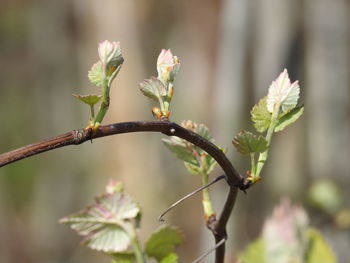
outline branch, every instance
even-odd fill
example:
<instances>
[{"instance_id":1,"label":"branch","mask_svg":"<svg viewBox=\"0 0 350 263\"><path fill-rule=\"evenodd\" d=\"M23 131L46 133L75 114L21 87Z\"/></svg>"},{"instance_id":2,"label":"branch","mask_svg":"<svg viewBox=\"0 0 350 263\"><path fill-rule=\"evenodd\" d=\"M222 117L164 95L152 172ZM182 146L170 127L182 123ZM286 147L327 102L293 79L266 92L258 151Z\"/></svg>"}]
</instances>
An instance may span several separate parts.
<instances>
[{"instance_id":1,"label":"branch","mask_svg":"<svg viewBox=\"0 0 350 263\"><path fill-rule=\"evenodd\" d=\"M160 132L169 136L176 136L186 140L201 148L214 158L223 170L230 188L223 210L218 220L214 218L210 218L207 225L214 235L217 247L216 252L216 263L220 263L224 262L225 248L225 244L221 240L226 240L227 236L226 231L226 225L235 203L237 194L239 189L243 190L247 189L250 185L249 181L245 180L236 170L221 149L201 136L189 130L182 127L176 123L165 120L158 120L154 121L148 121L126 122L117 123L101 126L94 132L90 129L86 129L74 130L56 137L22 147L0 155L0 167L43 152L70 145L77 145L90 140L112 135L136 132Z\"/></svg>"}]
</instances>

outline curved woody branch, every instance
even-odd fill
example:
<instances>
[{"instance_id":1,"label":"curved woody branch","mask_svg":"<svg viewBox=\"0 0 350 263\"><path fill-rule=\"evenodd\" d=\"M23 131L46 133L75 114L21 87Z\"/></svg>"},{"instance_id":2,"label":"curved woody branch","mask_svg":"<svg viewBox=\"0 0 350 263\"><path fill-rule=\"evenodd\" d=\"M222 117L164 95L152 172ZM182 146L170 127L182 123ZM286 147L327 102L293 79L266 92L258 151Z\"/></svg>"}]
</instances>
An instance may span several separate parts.
<instances>
[{"instance_id":1,"label":"curved woody branch","mask_svg":"<svg viewBox=\"0 0 350 263\"><path fill-rule=\"evenodd\" d=\"M226 175L226 179L230 187L222 212L219 219L214 218L208 219L207 226L212 232L215 238L216 244L219 244L216 250L216 263L224 262L225 248L225 244L221 241L227 239L226 230L226 225L234 206L237 194L239 189L243 190L247 189L250 185L249 181L245 180L235 169L222 150L201 136L173 122L166 120L157 120L153 121L123 122L100 126L94 133L91 129L86 129L74 130L56 137L22 147L0 155L0 167L43 152L70 145L77 145L90 140L102 137L124 133L141 132L159 132L169 136L176 136L186 140L201 148L213 157L221 167Z\"/></svg>"}]
</instances>

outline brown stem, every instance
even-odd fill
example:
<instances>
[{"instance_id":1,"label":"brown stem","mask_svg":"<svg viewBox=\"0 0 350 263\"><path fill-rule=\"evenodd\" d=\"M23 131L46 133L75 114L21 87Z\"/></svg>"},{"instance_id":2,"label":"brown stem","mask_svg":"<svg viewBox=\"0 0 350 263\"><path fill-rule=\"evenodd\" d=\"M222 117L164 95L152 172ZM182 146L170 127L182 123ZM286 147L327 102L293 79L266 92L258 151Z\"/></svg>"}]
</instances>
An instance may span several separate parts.
<instances>
[{"instance_id":1,"label":"brown stem","mask_svg":"<svg viewBox=\"0 0 350 263\"><path fill-rule=\"evenodd\" d=\"M250 186L249 182L244 179L235 169L222 150L201 136L189 130L182 127L176 123L165 120L158 120L154 121L123 122L100 126L94 133L91 129L86 129L74 130L59 136L36 143L28 145L0 155L0 167L43 152L70 145L77 145L90 140L102 137L124 133L141 132L160 132L169 136L176 136L186 140L201 148L214 158L224 171L230 188L223 210L218 220L214 219L209 223L207 223L215 238L216 244L219 244L222 240L227 238L226 233L226 225L235 203L238 189L245 190ZM216 249L216 263L224 263L225 245L224 243Z\"/></svg>"}]
</instances>

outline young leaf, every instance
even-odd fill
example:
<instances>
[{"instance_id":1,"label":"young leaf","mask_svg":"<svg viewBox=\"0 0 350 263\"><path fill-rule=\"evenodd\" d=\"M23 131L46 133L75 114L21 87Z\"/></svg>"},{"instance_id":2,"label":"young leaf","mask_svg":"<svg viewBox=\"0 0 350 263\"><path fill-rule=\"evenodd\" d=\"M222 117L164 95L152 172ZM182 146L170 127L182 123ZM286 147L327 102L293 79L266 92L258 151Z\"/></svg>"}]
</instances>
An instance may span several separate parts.
<instances>
[{"instance_id":1,"label":"young leaf","mask_svg":"<svg viewBox=\"0 0 350 263\"><path fill-rule=\"evenodd\" d=\"M161 97L166 95L167 92L166 89L165 85L158 79L154 77L149 78L151 79L146 79L142 82L140 84L139 83L141 92L146 96L154 100L158 101Z\"/></svg>"},{"instance_id":2,"label":"young leaf","mask_svg":"<svg viewBox=\"0 0 350 263\"><path fill-rule=\"evenodd\" d=\"M267 105L268 111L272 113L274 111L276 106L281 107L283 112L286 112L294 108L297 104L299 97L300 90L299 86L298 81L291 83L288 73L286 69L284 70L275 81L273 81L269 88L268 92Z\"/></svg>"},{"instance_id":3,"label":"young leaf","mask_svg":"<svg viewBox=\"0 0 350 263\"><path fill-rule=\"evenodd\" d=\"M200 166L199 162L198 161L191 150L188 145L186 145L185 141L178 137L173 136L169 139L162 139L163 142L167 148L177 156L177 157L185 162L195 166Z\"/></svg>"},{"instance_id":4,"label":"young leaf","mask_svg":"<svg viewBox=\"0 0 350 263\"><path fill-rule=\"evenodd\" d=\"M336 262L336 258L333 251L332 250L326 242L319 231L313 228L308 228L307 233L309 241L309 248L307 252L306 259L305 263L334 263Z\"/></svg>"},{"instance_id":5,"label":"young leaf","mask_svg":"<svg viewBox=\"0 0 350 263\"><path fill-rule=\"evenodd\" d=\"M174 253L172 253L168 255L161 260L160 263L177 263L178 261L178 256Z\"/></svg>"},{"instance_id":6,"label":"young leaf","mask_svg":"<svg viewBox=\"0 0 350 263\"><path fill-rule=\"evenodd\" d=\"M288 126L296 121L302 115L304 111L304 107L302 106L298 107L296 107L287 113L285 114L279 119L274 131L277 132L281 131Z\"/></svg>"},{"instance_id":7,"label":"young leaf","mask_svg":"<svg viewBox=\"0 0 350 263\"><path fill-rule=\"evenodd\" d=\"M197 165L193 165L187 162L184 162L184 164L189 173L194 174L200 174L201 172L201 168L199 164Z\"/></svg>"},{"instance_id":8,"label":"young leaf","mask_svg":"<svg viewBox=\"0 0 350 263\"><path fill-rule=\"evenodd\" d=\"M243 154L256 153L260 153L266 151L268 147L268 143L265 139L265 138L261 136L257 136L248 131L242 130L242 131L238 133L235 137L232 142L235 147L236 147L237 151Z\"/></svg>"},{"instance_id":9,"label":"young leaf","mask_svg":"<svg viewBox=\"0 0 350 263\"><path fill-rule=\"evenodd\" d=\"M176 245L180 244L182 241L182 236L180 232L177 228L169 226L162 226L150 236L145 245L145 250L148 256L156 259L159 261L174 253ZM164 261L167 262L169 261Z\"/></svg>"},{"instance_id":10,"label":"young leaf","mask_svg":"<svg viewBox=\"0 0 350 263\"><path fill-rule=\"evenodd\" d=\"M68 216L60 220L60 223L64 223L68 224L80 235L85 236L83 243L92 249L109 253L112 253L126 251L131 242L128 230L134 223L132 219L138 220L140 216L140 207L130 196L122 192L114 191L96 198L96 203L74 214Z\"/></svg>"},{"instance_id":11,"label":"young leaf","mask_svg":"<svg viewBox=\"0 0 350 263\"><path fill-rule=\"evenodd\" d=\"M199 124L195 127L194 131L206 139L211 142L215 142L214 141L210 133L208 128L203 124Z\"/></svg>"},{"instance_id":12,"label":"young leaf","mask_svg":"<svg viewBox=\"0 0 350 263\"><path fill-rule=\"evenodd\" d=\"M88 73L88 77L91 82L97 86L102 86L104 81L103 69L101 61L99 61L93 65L91 69Z\"/></svg>"},{"instance_id":13,"label":"young leaf","mask_svg":"<svg viewBox=\"0 0 350 263\"><path fill-rule=\"evenodd\" d=\"M191 144L180 138L173 136L169 139L163 139L163 141L169 150L176 154L179 159L183 160L188 171L192 174L198 174L203 172L202 167L204 165L207 173L209 173L215 168L216 162L214 158L207 154L201 149L195 145ZM202 124L198 124L189 120L181 121L181 126L194 132L198 134L213 143L215 143L210 133L208 128ZM198 160L201 159L201 156L205 156L202 161Z\"/></svg>"},{"instance_id":14,"label":"young leaf","mask_svg":"<svg viewBox=\"0 0 350 263\"><path fill-rule=\"evenodd\" d=\"M269 128L271 121L271 113L268 111L267 106L267 96L263 97L265 98L260 99L260 101L255 105L251 111L251 118L254 123L254 126L258 132L263 132Z\"/></svg>"},{"instance_id":15,"label":"young leaf","mask_svg":"<svg viewBox=\"0 0 350 263\"><path fill-rule=\"evenodd\" d=\"M87 104L91 106L95 105L97 103L101 100L102 96L101 95L97 95L93 94L85 95L72 94L74 97Z\"/></svg>"}]
</instances>

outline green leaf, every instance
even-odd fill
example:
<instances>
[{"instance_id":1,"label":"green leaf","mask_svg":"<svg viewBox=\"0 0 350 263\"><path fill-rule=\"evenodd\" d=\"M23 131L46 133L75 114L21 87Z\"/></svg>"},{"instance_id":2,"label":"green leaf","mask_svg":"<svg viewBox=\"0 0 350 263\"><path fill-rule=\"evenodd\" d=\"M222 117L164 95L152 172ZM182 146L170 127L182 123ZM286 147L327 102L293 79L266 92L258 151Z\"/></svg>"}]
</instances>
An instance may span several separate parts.
<instances>
[{"instance_id":1,"label":"green leaf","mask_svg":"<svg viewBox=\"0 0 350 263\"><path fill-rule=\"evenodd\" d=\"M173 136L169 139L162 139L163 142L168 149L172 152L180 159L192 165L199 167L200 165L198 161L194 155L192 150L190 149L190 145L188 144L182 139L178 137L174 136Z\"/></svg>"},{"instance_id":2,"label":"green leaf","mask_svg":"<svg viewBox=\"0 0 350 263\"><path fill-rule=\"evenodd\" d=\"M168 139L163 139L163 141L169 150L176 154L177 157L185 162L185 166L191 174L199 174L205 171L209 174L214 168L217 163L214 158L209 155L204 151L198 147L193 144L188 142L185 140L175 136L173 136ZM189 120L181 121L181 126L196 133L214 144L214 140L211 135L208 128L203 124L198 124ZM218 147L223 150L225 149Z\"/></svg>"},{"instance_id":3,"label":"green leaf","mask_svg":"<svg viewBox=\"0 0 350 263\"><path fill-rule=\"evenodd\" d=\"M265 247L264 242L262 238L258 238L247 247L240 256L239 258L240 258L241 263L265 263L265 259L264 261L265 255Z\"/></svg>"},{"instance_id":4,"label":"green leaf","mask_svg":"<svg viewBox=\"0 0 350 263\"><path fill-rule=\"evenodd\" d=\"M154 100L158 101L162 96L166 96L166 92L167 93L165 85L158 79L154 77L151 77L151 79L146 79L142 82L140 84L139 83L141 92L146 96Z\"/></svg>"},{"instance_id":5,"label":"green leaf","mask_svg":"<svg viewBox=\"0 0 350 263\"><path fill-rule=\"evenodd\" d=\"M180 244L182 241L182 236L178 228L173 227L169 226L161 226L158 230L151 235L145 244L145 250L148 256L156 259L159 261L166 257L170 254L174 253L176 245Z\"/></svg>"},{"instance_id":6,"label":"green leaf","mask_svg":"<svg viewBox=\"0 0 350 263\"><path fill-rule=\"evenodd\" d=\"M307 233L309 240L309 248L307 252L306 259L305 263L335 263L336 261L336 256L335 256L333 251L332 250L326 242L319 231L313 228L309 228L307 232Z\"/></svg>"},{"instance_id":7,"label":"green leaf","mask_svg":"<svg viewBox=\"0 0 350 263\"><path fill-rule=\"evenodd\" d=\"M213 142L213 139L210 133L208 128L203 124L197 124L194 130L194 132L195 132L206 139L211 142Z\"/></svg>"},{"instance_id":8,"label":"green leaf","mask_svg":"<svg viewBox=\"0 0 350 263\"><path fill-rule=\"evenodd\" d=\"M272 114L268 111L267 106L267 96L263 97L265 98L260 99L260 101L252 108L251 113L251 118L254 123L254 126L258 132L262 132L266 131L269 127L271 122L271 116Z\"/></svg>"},{"instance_id":9,"label":"green leaf","mask_svg":"<svg viewBox=\"0 0 350 263\"><path fill-rule=\"evenodd\" d=\"M102 96L100 95L91 94L87 95L72 94L73 96L86 104L90 105L91 106L95 105L97 103L101 100Z\"/></svg>"},{"instance_id":10,"label":"green leaf","mask_svg":"<svg viewBox=\"0 0 350 263\"><path fill-rule=\"evenodd\" d=\"M96 203L78 212L68 216L60 220L60 223L64 223L68 224L80 235L85 237L83 243L92 249L109 253L112 253L126 251L129 246L131 241L128 230L140 219L140 206L128 195L126 193L113 191L96 198Z\"/></svg>"},{"instance_id":11,"label":"green leaf","mask_svg":"<svg viewBox=\"0 0 350 263\"><path fill-rule=\"evenodd\" d=\"M160 263L177 263L178 261L178 256L174 253L172 253L168 255L161 260Z\"/></svg>"},{"instance_id":12,"label":"green leaf","mask_svg":"<svg viewBox=\"0 0 350 263\"><path fill-rule=\"evenodd\" d=\"M88 73L88 77L91 82L97 86L102 86L104 81L103 69L101 61L99 61L93 65L91 69Z\"/></svg>"},{"instance_id":13,"label":"green leaf","mask_svg":"<svg viewBox=\"0 0 350 263\"><path fill-rule=\"evenodd\" d=\"M304 111L304 107L302 106L298 107L296 107L287 113L285 114L279 119L274 131L277 132L281 131L288 126L296 121L302 115Z\"/></svg>"},{"instance_id":14,"label":"green leaf","mask_svg":"<svg viewBox=\"0 0 350 263\"><path fill-rule=\"evenodd\" d=\"M194 174L200 174L201 172L201 168L199 164L197 165L193 165L187 162L184 162L184 164L189 173Z\"/></svg>"},{"instance_id":15,"label":"green leaf","mask_svg":"<svg viewBox=\"0 0 350 263\"><path fill-rule=\"evenodd\" d=\"M268 143L265 138L261 136L257 136L248 131L242 130L242 131L238 133L235 137L232 142L235 147L236 147L237 151L243 154L256 153L260 153L266 151L268 147Z\"/></svg>"},{"instance_id":16,"label":"green leaf","mask_svg":"<svg viewBox=\"0 0 350 263\"><path fill-rule=\"evenodd\" d=\"M113 258L112 263L133 263L135 260L135 256L134 252L130 251L124 251L126 252L122 252L110 254L110 255Z\"/></svg>"}]
</instances>

